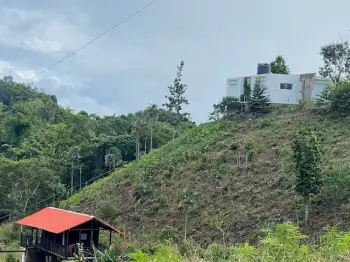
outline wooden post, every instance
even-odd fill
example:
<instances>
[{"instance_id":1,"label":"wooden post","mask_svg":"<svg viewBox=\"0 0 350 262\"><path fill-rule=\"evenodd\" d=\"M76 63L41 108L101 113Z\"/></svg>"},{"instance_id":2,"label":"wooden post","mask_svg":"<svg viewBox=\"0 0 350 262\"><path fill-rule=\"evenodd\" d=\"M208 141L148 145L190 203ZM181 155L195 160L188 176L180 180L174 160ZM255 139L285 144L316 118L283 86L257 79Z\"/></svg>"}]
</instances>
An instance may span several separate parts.
<instances>
[{"instance_id":1,"label":"wooden post","mask_svg":"<svg viewBox=\"0 0 350 262\"><path fill-rule=\"evenodd\" d=\"M38 228L36 228L35 244L37 245L38 243Z\"/></svg>"},{"instance_id":2,"label":"wooden post","mask_svg":"<svg viewBox=\"0 0 350 262\"><path fill-rule=\"evenodd\" d=\"M71 230L68 230L66 236L66 255L67 259L69 256L68 252L69 242L69 231Z\"/></svg>"},{"instance_id":3,"label":"wooden post","mask_svg":"<svg viewBox=\"0 0 350 262\"><path fill-rule=\"evenodd\" d=\"M93 240L93 235L94 229L93 231L94 227L93 229L94 223L92 220L91 225L91 230L90 245L91 250L94 245Z\"/></svg>"}]
</instances>

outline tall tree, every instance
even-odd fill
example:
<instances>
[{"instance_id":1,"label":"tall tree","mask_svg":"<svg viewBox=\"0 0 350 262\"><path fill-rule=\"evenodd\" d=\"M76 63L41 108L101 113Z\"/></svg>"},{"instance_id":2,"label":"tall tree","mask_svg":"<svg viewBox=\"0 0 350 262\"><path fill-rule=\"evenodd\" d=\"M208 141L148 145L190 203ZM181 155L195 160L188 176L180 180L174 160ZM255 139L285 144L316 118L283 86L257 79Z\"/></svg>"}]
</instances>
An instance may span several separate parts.
<instances>
[{"instance_id":1,"label":"tall tree","mask_svg":"<svg viewBox=\"0 0 350 262\"><path fill-rule=\"evenodd\" d=\"M321 67L319 72L321 76L330 78L335 85L338 85L347 78L349 77L350 73L350 47L348 41L339 40L337 42L322 46L320 53L323 59L324 65Z\"/></svg>"},{"instance_id":2,"label":"tall tree","mask_svg":"<svg viewBox=\"0 0 350 262\"><path fill-rule=\"evenodd\" d=\"M153 140L154 128L154 124L157 120L158 122L159 114L158 110L157 105L153 104L154 105L151 105L145 110L146 116L147 117L150 129L150 153L153 149Z\"/></svg>"},{"instance_id":3,"label":"tall tree","mask_svg":"<svg viewBox=\"0 0 350 262\"><path fill-rule=\"evenodd\" d=\"M305 129L301 129L296 132L292 147L293 151L294 161L296 165L296 185L295 189L297 194L303 198L305 202L305 224L308 224L309 208L310 203L310 199L319 192L322 184L321 175L321 166L320 168L322 154L325 152L320 142L320 132L311 128L307 128Z\"/></svg>"},{"instance_id":4,"label":"tall tree","mask_svg":"<svg viewBox=\"0 0 350 262\"><path fill-rule=\"evenodd\" d=\"M113 147L108 150L106 155L105 156L105 165L111 170L113 170L122 164L122 154L119 148L115 147Z\"/></svg>"},{"instance_id":5,"label":"tall tree","mask_svg":"<svg viewBox=\"0 0 350 262\"><path fill-rule=\"evenodd\" d=\"M144 135L145 130L147 126L147 120L144 112L139 116L134 116L133 121L132 119L133 133L135 134L136 146L135 151L136 159L137 161L140 157L141 156L140 151L140 140L143 133Z\"/></svg>"},{"instance_id":6,"label":"tall tree","mask_svg":"<svg viewBox=\"0 0 350 262\"><path fill-rule=\"evenodd\" d=\"M165 106L170 111L174 112L179 116L183 115L187 117L188 113L184 113L182 114L181 112L183 105L188 105L189 103L186 97L185 98L185 93L187 89L187 85L183 84L182 81L182 74L184 63L184 61L181 61L180 65L176 67L178 68L176 79L175 77L174 84L169 86L168 85L169 92L170 94L165 96L168 100L168 102L162 105Z\"/></svg>"},{"instance_id":7,"label":"tall tree","mask_svg":"<svg viewBox=\"0 0 350 262\"><path fill-rule=\"evenodd\" d=\"M276 57L275 60L270 63L271 67L271 72L277 74L290 74L290 70L283 56L281 55L280 55Z\"/></svg>"},{"instance_id":8,"label":"tall tree","mask_svg":"<svg viewBox=\"0 0 350 262\"><path fill-rule=\"evenodd\" d=\"M255 82L254 80L254 85L251 98L248 102L249 108L251 112L263 112L269 105L270 100L268 95L267 92L267 88L263 83L260 77L256 77Z\"/></svg>"},{"instance_id":9,"label":"tall tree","mask_svg":"<svg viewBox=\"0 0 350 262\"><path fill-rule=\"evenodd\" d=\"M64 195L64 187L59 181L57 174L52 170L46 167L46 163L41 159L34 159L15 161L4 161L0 163L0 200L1 204L0 211L3 213L10 213L13 215L21 215L35 208L35 203L45 199L46 199L52 203L54 194L58 198ZM48 204L43 202L41 205Z\"/></svg>"}]
</instances>

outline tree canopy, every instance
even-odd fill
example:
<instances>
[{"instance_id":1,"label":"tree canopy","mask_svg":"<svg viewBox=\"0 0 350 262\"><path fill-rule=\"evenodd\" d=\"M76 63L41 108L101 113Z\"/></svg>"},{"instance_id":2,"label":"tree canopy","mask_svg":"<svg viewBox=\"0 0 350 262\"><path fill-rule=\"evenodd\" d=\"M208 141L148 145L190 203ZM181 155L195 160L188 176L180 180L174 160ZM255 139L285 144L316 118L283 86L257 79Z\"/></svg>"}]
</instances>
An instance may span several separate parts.
<instances>
[{"instance_id":1,"label":"tree canopy","mask_svg":"<svg viewBox=\"0 0 350 262\"><path fill-rule=\"evenodd\" d=\"M30 206L39 201L53 195L57 198L84 186L95 178L105 174L169 142L172 138L175 125L182 128L177 128L177 132L182 132L194 125L187 117L177 118L179 107L173 112L153 105L143 110L125 115L100 117L83 111L76 113L69 109L59 106L55 97L38 91L35 87L15 82L11 77L4 77L0 82L0 187L2 192L0 197L1 207L0 214L30 211ZM73 186L74 190L69 189Z\"/></svg>"},{"instance_id":2,"label":"tree canopy","mask_svg":"<svg viewBox=\"0 0 350 262\"><path fill-rule=\"evenodd\" d=\"M282 55L278 55L275 59L275 60L270 63L271 67L271 72L277 74L290 74L290 70L283 56Z\"/></svg>"}]
</instances>

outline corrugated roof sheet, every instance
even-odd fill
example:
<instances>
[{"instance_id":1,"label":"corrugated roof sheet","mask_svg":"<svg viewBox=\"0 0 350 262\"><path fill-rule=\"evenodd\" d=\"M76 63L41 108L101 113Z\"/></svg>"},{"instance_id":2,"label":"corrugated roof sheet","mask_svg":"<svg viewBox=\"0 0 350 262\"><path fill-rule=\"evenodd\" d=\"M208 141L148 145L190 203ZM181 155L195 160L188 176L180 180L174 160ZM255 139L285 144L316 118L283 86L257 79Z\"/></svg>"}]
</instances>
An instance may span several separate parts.
<instances>
[{"instance_id":1,"label":"corrugated roof sheet","mask_svg":"<svg viewBox=\"0 0 350 262\"><path fill-rule=\"evenodd\" d=\"M65 231L90 221L95 220L104 227L123 235L123 233L104 222L98 219L93 216L88 215L51 207L47 207L39 211L16 222L18 224L31 227L36 228L47 231L53 233L58 234Z\"/></svg>"}]
</instances>

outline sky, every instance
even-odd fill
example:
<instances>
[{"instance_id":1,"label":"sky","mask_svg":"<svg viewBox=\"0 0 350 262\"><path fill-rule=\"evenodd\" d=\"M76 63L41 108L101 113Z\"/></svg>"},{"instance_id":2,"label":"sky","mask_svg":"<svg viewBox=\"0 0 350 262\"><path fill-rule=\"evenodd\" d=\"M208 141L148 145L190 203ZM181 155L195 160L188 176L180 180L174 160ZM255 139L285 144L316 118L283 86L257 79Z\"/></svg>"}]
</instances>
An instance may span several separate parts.
<instances>
[{"instance_id":1,"label":"sky","mask_svg":"<svg viewBox=\"0 0 350 262\"><path fill-rule=\"evenodd\" d=\"M51 94L56 95L60 104L78 111L83 110L101 115L124 114L141 110L151 104L162 105L168 92L168 85L172 84L176 75L177 66L184 59L183 83L187 85L187 96L190 103L185 109L196 123L206 122L213 105L226 94L226 78L255 74L257 63L269 62L279 55L283 55L292 73L304 73L317 72L322 60L319 54L320 46L324 45L349 35L350 23L348 12L350 5L350 0L310 0L306 1L298 0L246 0L242 1L224 0L157 0L154 4L129 20L32 81L37 88ZM96 1L92 0L58 1L36 0L0 0L0 76L13 76L15 80L24 82L58 61L149 3L152 0L112 0Z\"/></svg>"}]
</instances>

